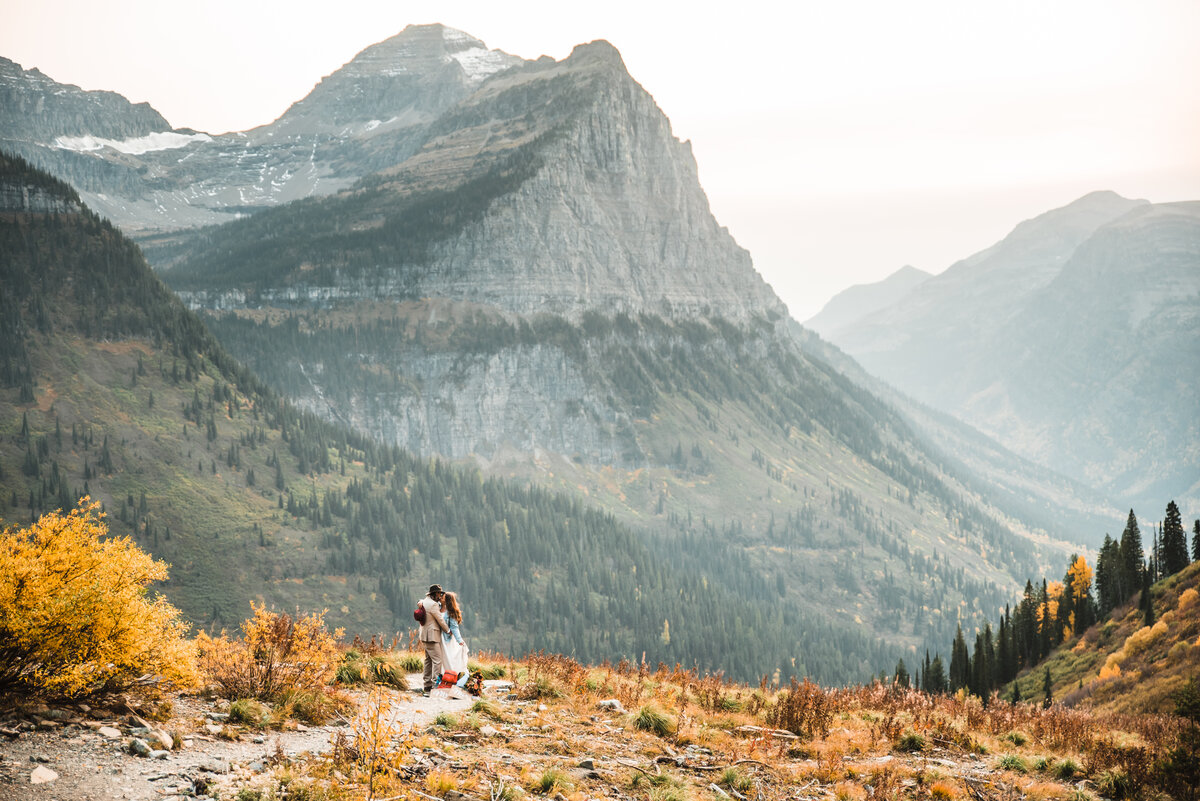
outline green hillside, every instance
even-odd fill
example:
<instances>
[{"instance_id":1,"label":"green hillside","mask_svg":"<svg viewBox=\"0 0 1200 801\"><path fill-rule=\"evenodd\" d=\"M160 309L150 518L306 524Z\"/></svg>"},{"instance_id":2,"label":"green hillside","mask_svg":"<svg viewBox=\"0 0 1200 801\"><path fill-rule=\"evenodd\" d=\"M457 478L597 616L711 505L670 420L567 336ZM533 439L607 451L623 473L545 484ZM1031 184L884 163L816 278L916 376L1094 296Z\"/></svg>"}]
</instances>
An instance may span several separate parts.
<instances>
[{"instance_id":1,"label":"green hillside","mask_svg":"<svg viewBox=\"0 0 1200 801\"><path fill-rule=\"evenodd\" d=\"M679 661L749 679L777 671L790 676L797 654L811 653L799 669L833 680L868 673L887 653L870 633L799 616L739 553L709 545L703 560L665 558L659 543L574 498L411 455L294 409L233 360L149 270L137 249L110 225L84 209L54 214L15 207L0 213L0 280L4 287L3 380L0 390L0 518L19 525L88 493L102 501L114 529L174 565L163 590L199 626L231 625L242 619L254 597L287 608L329 608L331 622L361 633L407 630L412 603L432 579L462 590L468 609L467 629L475 645L519 652L547 647L589 660ZM6 156L0 162L0 185L19 188L39 182L75 204L70 189ZM742 648L748 629L764 633L765 645L753 651ZM719 562L719 576L704 569Z\"/></svg>"},{"instance_id":2,"label":"green hillside","mask_svg":"<svg viewBox=\"0 0 1200 801\"><path fill-rule=\"evenodd\" d=\"M333 417L366 407L390 408L423 391L413 363L448 358L455 367L442 382L464 383L486 363L540 348L575 366L588 385L578 399L547 405L544 413L572 420L613 419L620 453L614 465L596 465L579 454L531 456L502 449L485 460L488 475L521 480L569 493L643 531L661 560L728 586L766 587L764 616L780 612L788 622L788 667L824 673L828 665L888 667L841 640L848 632L910 650L950 640L958 625L981 624L1017 594L1018 582L1062 558L1053 544L1031 544L932 459L893 412L822 363L804 358L765 320L743 327L717 318L695 320L587 314L577 323L557 316L509 319L468 304L446 305L432 300L399 304L353 304L317 310L260 309L208 318L217 336L279 390ZM655 626L675 631L676 618L663 614Z\"/></svg>"}]
</instances>

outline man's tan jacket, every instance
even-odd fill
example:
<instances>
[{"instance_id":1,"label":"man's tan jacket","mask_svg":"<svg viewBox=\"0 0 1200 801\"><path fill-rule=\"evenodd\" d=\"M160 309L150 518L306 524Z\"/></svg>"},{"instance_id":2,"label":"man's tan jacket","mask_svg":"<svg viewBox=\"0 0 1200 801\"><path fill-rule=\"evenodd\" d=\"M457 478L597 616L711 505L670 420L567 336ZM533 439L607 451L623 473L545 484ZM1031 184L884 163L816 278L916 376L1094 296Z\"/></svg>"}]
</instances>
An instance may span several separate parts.
<instances>
[{"instance_id":1,"label":"man's tan jacket","mask_svg":"<svg viewBox=\"0 0 1200 801\"><path fill-rule=\"evenodd\" d=\"M422 642L442 642L441 632L450 632L440 611L440 604L427 596L420 601L426 612L426 622L420 626L420 633L419 637Z\"/></svg>"}]
</instances>

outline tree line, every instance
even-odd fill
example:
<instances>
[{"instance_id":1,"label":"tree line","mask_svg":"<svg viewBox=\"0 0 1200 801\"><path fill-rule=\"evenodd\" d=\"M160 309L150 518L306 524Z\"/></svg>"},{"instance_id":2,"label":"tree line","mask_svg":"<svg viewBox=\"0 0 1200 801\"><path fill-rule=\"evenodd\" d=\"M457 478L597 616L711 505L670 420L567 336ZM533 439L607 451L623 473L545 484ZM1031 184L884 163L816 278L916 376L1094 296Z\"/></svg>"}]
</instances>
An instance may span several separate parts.
<instances>
[{"instance_id":1,"label":"tree line","mask_svg":"<svg viewBox=\"0 0 1200 801\"><path fill-rule=\"evenodd\" d=\"M1011 609L1007 604L995 630L990 623L976 633L973 649L959 626L952 645L948 665L939 652L931 659L927 650L923 662L911 671L901 658L894 672L894 680L934 693L956 692L961 689L984 699L1016 678L1022 671L1036 667L1059 645L1089 628L1137 595L1146 626L1154 623L1154 611L1150 599L1150 584L1184 570L1193 561L1200 561L1200 518L1194 522L1190 554L1179 508L1173 500L1168 503L1162 526L1156 525L1151 549L1146 552L1135 512L1131 509L1122 535L1117 541L1106 534L1094 571L1083 556L1072 555L1061 582L1042 580L1039 587L1027 580L1022 599ZM1018 685L1014 684L1012 701L1020 701Z\"/></svg>"}]
</instances>

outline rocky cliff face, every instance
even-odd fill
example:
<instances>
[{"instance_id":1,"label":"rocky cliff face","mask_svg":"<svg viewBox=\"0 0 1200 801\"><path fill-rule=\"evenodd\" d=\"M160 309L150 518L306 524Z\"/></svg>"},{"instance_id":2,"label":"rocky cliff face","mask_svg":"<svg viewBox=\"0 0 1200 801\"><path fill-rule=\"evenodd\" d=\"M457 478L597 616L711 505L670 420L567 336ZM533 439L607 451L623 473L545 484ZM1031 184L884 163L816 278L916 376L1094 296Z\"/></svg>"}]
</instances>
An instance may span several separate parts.
<instances>
[{"instance_id":1,"label":"rocky cliff face","mask_svg":"<svg viewBox=\"0 0 1200 801\"><path fill-rule=\"evenodd\" d=\"M269 307L290 312L318 306L337 317L355 307L373 321L376 303L399 304L430 329L468 330L475 315L507 327L552 314L575 325L588 315L649 315L682 318L720 317L739 324L787 314L783 305L753 268L749 255L712 216L689 145L674 138L669 122L650 95L629 76L615 47L600 41L579 47L563 62L528 64L492 78L433 124L432 134L414 155L379 178L378 189L344 192L304 210L285 208L255 217L224 231L218 258L200 241L166 275L191 307L223 312ZM601 366L608 344L592 341L568 353L548 334L486 348L433 349L384 321L376 343L357 337L353 344L326 332L314 331L287 364L257 348L241 353L309 409L422 453L499 462L541 454L593 466L644 467L651 459L634 431L637 414ZM442 204L444 188L458 188L471 199L492 195L482 211L422 250L403 238L405 217L422 214L427 203L454 210L458 201ZM261 279L253 280L261 241L274 238L293 255ZM260 330L260 345L274 334Z\"/></svg>"},{"instance_id":2,"label":"rocky cliff face","mask_svg":"<svg viewBox=\"0 0 1200 801\"><path fill-rule=\"evenodd\" d=\"M602 42L580 47L561 66L561 72L577 82L590 81L592 96L556 140L539 155L544 166L512 193L496 200L483 218L436 247L420 285L420 293L464 298L520 313L547 312L572 316L587 310L691 314L706 312L742 319L754 313L784 312L781 302L753 268L749 254L715 221L700 185L690 146L674 138L669 122L648 94L629 77L614 47ZM548 84L558 79L558 71L537 73L533 80Z\"/></svg>"},{"instance_id":3,"label":"rocky cliff face","mask_svg":"<svg viewBox=\"0 0 1200 801\"><path fill-rule=\"evenodd\" d=\"M10 183L0 179L0 212L33 213L78 213L82 208L78 201L53 190L40 187Z\"/></svg>"},{"instance_id":4,"label":"rocky cliff face","mask_svg":"<svg viewBox=\"0 0 1200 801\"><path fill-rule=\"evenodd\" d=\"M246 303L429 297L471 302L518 314L552 313L576 318L588 310L604 313L711 314L737 320L785 313L785 308L753 268L749 255L713 218L689 146L674 137L669 122L648 93L628 75L617 51L606 42L581 46L559 64L534 63L496 76L430 126L429 138L413 156L378 177L368 190L346 192L306 209L283 209L246 222L223 237L223 255L217 260L202 246L192 248L167 275L194 303L228 308L244 298ZM265 235L283 239L297 257L265 267L255 255ZM432 235L427 227L409 231L410 219L429 213L429 206L445 210L433 222L452 216L455 222ZM236 268L243 260L256 266L247 271Z\"/></svg>"},{"instance_id":5,"label":"rocky cliff face","mask_svg":"<svg viewBox=\"0 0 1200 801\"><path fill-rule=\"evenodd\" d=\"M259 132L276 136L324 134L338 135L357 128L365 132L426 125L460 100L489 76L524 62L518 57L487 48L483 42L460 31L437 24L409 26L399 34L364 50L345 66L324 79L303 99L294 104L276 121Z\"/></svg>"}]
</instances>

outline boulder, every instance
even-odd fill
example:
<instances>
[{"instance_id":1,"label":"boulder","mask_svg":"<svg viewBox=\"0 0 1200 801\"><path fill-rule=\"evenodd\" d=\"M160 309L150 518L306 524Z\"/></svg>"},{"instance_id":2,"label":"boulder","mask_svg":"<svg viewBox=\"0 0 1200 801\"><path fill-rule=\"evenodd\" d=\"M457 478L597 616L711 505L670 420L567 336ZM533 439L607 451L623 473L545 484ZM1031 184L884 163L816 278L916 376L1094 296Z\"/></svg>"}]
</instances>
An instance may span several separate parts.
<instances>
[{"instance_id":1,"label":"boulder","mask_svg":"<svg viewBox=\"0 0 1200 801\"><path fill-rule=\"evenodd\" d=\"M174 739L172 735L163 729L151 729L146 739L152 744L168 751L172 750L174 746Z\"/></svg>"},{"instance_id":2,"label":"boulder","mask_svg":"<svg viewBox=\"0 0 1200 801\"><path fill-rule=\"evenodd\" d=\"M59 774L53 770L40 765L31 772L30 779L30 784L42 784L52 782L59 778Z\"/></svg>"}]
</instances>

